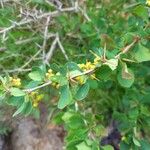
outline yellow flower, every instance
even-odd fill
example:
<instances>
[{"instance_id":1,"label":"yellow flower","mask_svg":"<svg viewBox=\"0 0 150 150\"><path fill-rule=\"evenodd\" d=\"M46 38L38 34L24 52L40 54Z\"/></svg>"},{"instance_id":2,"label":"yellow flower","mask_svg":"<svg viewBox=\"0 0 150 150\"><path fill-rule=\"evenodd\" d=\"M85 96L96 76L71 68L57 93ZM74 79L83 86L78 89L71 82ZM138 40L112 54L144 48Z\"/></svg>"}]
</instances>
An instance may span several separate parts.
<instances>
[{"instance_id":1,"label":"yellow flower","mask_svg":"<svg viewBox=\"0 0 150 150\"><path fill-rule=\"evenodd\" d=\"M9 81L12 81L13 78L11 77L9 77Z\"/></svg>"},{"instance_id":2,"label":"yellow flower","mask_svg":"<svg viewBox=\"0 0 150 150\"><path fill-rule=\"evenodd\" d=\"M56 87L57 84L54 82L52 84L53 87Z\"/></svg>"},{"instance_id":3,"label":"yellow flower","mask_svg":"<svg viewBox=\"0 0 150 150\"><path fill-rule=\"evenodd\" d=\"M84 69L85 65L86 64L78 64L78 65L80 69Z\"/></svg>"},{"instance_id":4,"label":"yellow flower","mask_svg":"<svg viewBox=\"0 0 150 150\"><path fill-rule=\"evenodd\" d=\"M56 89L59 89L60 85L61 84L57 84L56 87Z\"/></svg>"},{"instance_id":5,"label":"yellow flower","mask_svg":"<svg viewBox=\"0 0 150 150\"><path fill-rule=\"evenodd\" d=\"M59 76L60 74L60 72L58 72L55 74Z\"/></svg>"},{"instance_id":6,"label":"yellow flower","mask_svg":"<svg viewBox=\"0 0 150 150\"><path fill-rule=\"evenodd\" d=\"M150 0L147 0L146 3L149 7L150 5Z\"/></svg>"},{"instance_id":7,"label":"yellow flower","mask_svg":"<svg viewBox=\"0 0 150 150\"><path fill-rule=\"evenodd\" d=\"M21 85L21 79L19 78L14 78L10 77L10 79L12 86L16 86L17 87Z\"/></svg>"},{"instance_id":8,"label":"yellow flower","mask_svg":"<svg viewBox=\"0 0 150 150\"><path fill-rule=\"evenodd\" d=\"M30 93L31 97L33 97L37 95L37 92L34 92L34 91Z\"/></svg>"},{"instance_id":9,"label":"yellow flower","mask_svg":"<svg viewBox=\"0 0 150 150\"><path fill-rule=\"evenodd\" d=\"M49 69L47 73L46 72L46 77L49 78L53 76L54 76L54 74L52 70L53 69Z\"/></svg>"},{"instance_id":10,"label":"yellow flower","mask_svg":"<svg viewBox=\"0 0 150 150\"><path fill-rule=\"evenodd\" d=\"M43 99L44 95L42 94L37 94L39 93L34 91L30 93L30 96L32 101L33 107L37 107L42 99Z\"/></svg>"},{"instance_id":11,"label":"yellow flower","mask_svg":"<svg viewBox=\"0 0 150 150\"><path fill-rule=\"evenodd\" d=\"M54 88L59 89L60 85L60 84L53 82L52 85Z\"/></svg>"},{"instance_id":12,"label":"yellow flower","mask_svg":"<svg viewBox=\"0 0 150 150\"><path fill-rule=\"evenodd\" d=\"M85 80L83 76L78 76L74 78L76 79L75 80L81 85L83 85L85 82Z\"/></svg>"},{"instance_id":13,"label":"yellow flower","mask_svg":"<svg viewBox=\"0 0 150 150\"><path fill-rule=\"evenodd\" d=\"M126 140L126 137L124 135L121 140L124 141Z\"/></svg>"},{"instance_id":14,"label":"yellow flower","mask_svg":"<svg viewBox=\"0 0 150 150\"><path fill-rule=\"evenodd\" d=\"M94 66L91 62L87 62L85 65L85 69L88 70L95 69L95 64Z\"/></svg>"},{"instance_id":15,"label":"yellow flower","mask_svg":"<svg viewBox=\"0 0 150 150\"><path fill-rule=\"evenodd\" d=\"M42 100L44 96L43 94L39 94L41 95L37 95L36 100L37 102L38 100L38 102Z\"/></svg>"},{"instance_id":16,"label":"yellow flower","mask_svg":"<svg viewBox=\"0 0 150 150\"><path fill-rule=\"evenodd\" d=\"M97 65L100 61L100 57L96 57L94 60L94 65Z\"/></svg>"},{"instance_id":17,"label":"yellow flower","mask_svg":"<svg viewBox=\"0 0 150 150\"><path fill-rule=\"evenodd\" d=\"M33 107L38 107L39 103L38 102L34 102L33 105Z\"/></svg>"},{"instance_id":18,"label":"yellow flower","mask_svg":"<svg viewBox=\"0 0 150 150\"><path fill-rule=\"evenodd\" d=\"M87 69L91 67L90 66L93 64L90 62L86 62L85 66Z\"/></svg>"},{"instance_id":19,"label":"yellow flower","mask_svg":"<svg viewBox=\"0 0 150 150\"><path fill-rule=\"evenodd\" d=\"M48 72L49 73L51 74L53 71L52 69L49 69Z\"/></svg>"},{"instance_id":20,"label":"yellow flower","mask_svg":"<svg viewBox=\"0 0 150 150\"><path fill-rule=\"evenodd\" d=\"M49 73L46 73L46 77L49 77Z\"/></svg>"}]
</instances>

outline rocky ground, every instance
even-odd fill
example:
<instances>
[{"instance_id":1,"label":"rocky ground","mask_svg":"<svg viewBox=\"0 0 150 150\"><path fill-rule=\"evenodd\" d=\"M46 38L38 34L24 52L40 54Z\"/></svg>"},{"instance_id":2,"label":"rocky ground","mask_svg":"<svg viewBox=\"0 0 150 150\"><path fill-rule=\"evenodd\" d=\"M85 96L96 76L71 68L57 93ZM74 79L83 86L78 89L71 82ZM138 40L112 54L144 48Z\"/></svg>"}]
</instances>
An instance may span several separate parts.
<instances>
[{"instance_id":1,"label":"rocky ground","mask_svg":"<svg viewBox=\"0 0 150 150\"><path fill-rule=\"evenodd\" d=\"M41 125L39 122L32 118L27 118L20 120L18 125L13 129L11 133L6 136L0 136L0 150L62 150L63 148L63 142L64 132L62 127L60 127L50 124L46 127L41 126Z\"/></svg>"}]
</instances>

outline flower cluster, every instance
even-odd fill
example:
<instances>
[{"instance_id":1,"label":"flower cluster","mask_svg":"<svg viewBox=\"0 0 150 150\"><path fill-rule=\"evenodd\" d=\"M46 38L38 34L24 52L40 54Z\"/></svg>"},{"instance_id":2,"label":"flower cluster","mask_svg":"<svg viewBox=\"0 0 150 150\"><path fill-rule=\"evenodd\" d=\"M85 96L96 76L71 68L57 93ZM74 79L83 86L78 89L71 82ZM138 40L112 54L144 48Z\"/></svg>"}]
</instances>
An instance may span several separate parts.
<instances>
[{"instance_id":1,"label":"flower cluster","mask_svg":"<svg viewBox=\"0 0 150 150\"><path fill-rule=\"evenodd\" d=\"M9 77L9 80L12 86L17 87L21 86L21 80L22 79L18 78Z\"/></svg>"},{"instance_id":2,"label":"flower cluster","mask_svg":"<svg viewBox=\"0 0 150 150\"><path fill-rule=\"evenodd\" d=\"M96 56L93 63L88 61L84 64L82 63L83 64L78 64L79 68L83 71L85 71L94 70L100 62L100 60L101 60L99 56ZM84 76L78 76L74 79L80 84L81 84L81 85L85 83L85 79ZM91 80L92 79L96 79L96 77L94 73L90 75Z\"/></svg>"},{"instance_id":3,"label":"flower cluster","mask_svg":"<svg viewBox=\"0 0 150 150\"><path fill-rule=\"evenodd\" d=\"M150 0L147 0L146 3L149 7L150 5Z\"/></svg>"},{"instance_id":4,"label":"flower cluster","mask_svg":"<svg viewBox=\"0 0 150 150\"><path fill-rule=\"evenodd\" d=\"M43 94L39 94L38 92L31 92L30 95L30 99L31 97L33 107L38 107L39 104L43 98L44 97Z\"/></svg>"},{"instance_id":5,"label":"flower cluster","mask_svg":"<svg viewBox=\"0 0 150 150\"><path fill-rule=\"evenodd\" d=\"M96 56L94 60L94 63L93 63L95 66L100 63L101 59L99 56Z\"/></svg>"},{"instance_id":6,"label":"flower cluster","mask_svg":"<svg viewBox=\"0 0 150 150\"><path fill-rule=\"evenodd\" d=\"M91 69L95 69L96 66L92 63L88 61L87 60L86 64L78 64L79 68L84 71L91 70Z\"/></svg>"},{"instance_id":7,"label":"flower cluster","mask_svg":"<svg viewBox=\"0 0 150 150\"><path fill-rule=\"evenodd\" d=\"M52 69L49 69L47 73L46 74L46 78L48 78L48 79L55 75L56 74L54 74Z\"/></svg>"},{"instance_id":8,"label":"flower cluster","mask_svg":"<svg viewBox=\"0 0 150 150\"><path fill-rule=\"evenodd\" d=\"M50 68L46 74L46 78L49 79L54 76L56 75L60 75L60 73L58 73L54 74L53 70L51 69ZM54 88L59 89L60 86L61 85L55 82L54 82L51 84Z\"/></svg>"},{"instance_id":9,"label":"flower cluster","mask_svg":"<svg viewBox=\"0 0 150 150\"><path fill-rule=\"evenodd\" d=\"M78 76L74 78L76 79L75 80L81 85L83 85L84 84L86 80L85 80L84 76Z\"/></svg>"}]
</instances>

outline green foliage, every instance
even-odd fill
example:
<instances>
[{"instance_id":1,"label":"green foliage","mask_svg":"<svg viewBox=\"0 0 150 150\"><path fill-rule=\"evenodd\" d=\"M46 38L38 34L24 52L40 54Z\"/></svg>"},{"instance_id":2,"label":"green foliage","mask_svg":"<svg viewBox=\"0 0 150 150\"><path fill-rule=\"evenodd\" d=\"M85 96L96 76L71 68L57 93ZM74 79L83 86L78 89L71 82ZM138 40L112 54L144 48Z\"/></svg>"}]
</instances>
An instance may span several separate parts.
<instances>
[{"instance_id":1,"label":"green foliage","mask_svg":"<svg viewBox=\"0 0 150 150\"><path fill-rule=\"evenodd\" d=\"M142 45L140 44L139 44L136 52L135 53L135 59L139 62L149 61L150 59L150 50Z\"/></svg>"},{"instance_id":2,"label":"green foliage","mask_svg":"<svg viewBox=\"0 0 150 150\"><path fill-rule=\"evenodd\" d=\"M87 95L89 91L89 84L87 81L85 84L80 87L79 88L77 91L76 96L75 94L75 98L78 100L81 100L85 98Z\"/></svg>"},{"instance_id":3,"label":"green foliage","mask_svg":"<svg viewBox=\"0 0 150 150\"><path fill-rule=\"evenodd\" d=\"M24 96L25 94L25 92L24 92L18 88L11 88L10 91L11 95L17 97Z\"/></svg>"},{"instance_id":4,"label":"green foliage","mask_svg":"<svg viewBox=\"0 0 150 150\"><path fill-rule=\"evenodd\" d=\"M13 118L19 115L27 116L32 115L38 118L40 113L39 106L42 101L50 110L57 109L56 114L54 114L53 121L58 124L63 124L67 133L65 139L65 146L66 150L114 150L113 145L100 145L100 140L107 135L107 128L111 124L111 120L117 122L116 128L118 129L122 137L118 144L121 150L136 149L148 150L149 145L150 113L149 109L150 105L149 99L150 93L150 69L150 49L149 34L150 36L149 21L149 7L144 0L114 0L110 1L90 0L79 2L78 12L73 6L69 9L63 8L72 5L72 2L66 0L62 2L63 6L59 12L56 5L42 0L33 0L29 2L25 1L21 1L25 7L24 11L31 10L31 14L25 18L16 7L20 7L16 2L11 6L9 2L5 4L6 6L0 8L0 42L1 46L0 50L1 56L0 60L1 62L0 69L1 73L0 80L0 106L9 106L14 108ZM48 26L47 27L48 15L52 10L52 15ZM34 14L33 8L37 9L38 13ZM24 24L21 22L27 19L28 21Z\"/></svg>"},{"instance_id":5,"label":"green foliage","mask_svg":"<svg viewBox=\"0 0 150 150\"><path fill-rule=\"evenodd\" d=\"M72 102L72 95L69 88L69 85L65 85L61 87L60 92L61 95L58 103L58 108L62 109L66 106Z\"/></svg>"}]
</instances>

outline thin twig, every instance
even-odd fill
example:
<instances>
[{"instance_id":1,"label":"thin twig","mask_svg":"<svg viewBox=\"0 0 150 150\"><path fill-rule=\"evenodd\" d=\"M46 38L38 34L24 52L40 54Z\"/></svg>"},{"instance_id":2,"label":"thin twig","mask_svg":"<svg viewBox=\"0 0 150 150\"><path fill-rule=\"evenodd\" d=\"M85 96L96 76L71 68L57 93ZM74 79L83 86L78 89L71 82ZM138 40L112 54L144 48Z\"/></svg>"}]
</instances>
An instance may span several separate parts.
<instances>
[{"instance_id":1,"label":"thin twig","mask_svg":"<svg viewBox=\"0 0 150 150\"><path fill-rule=\"evenodd\" d=\"M69 59L65 50L64 47L63 47L61 42L60 41L59 36L57 40L57 41L61 51L62 51L63 54L67 61L69 60Z\"/></svg>"},{"instance_id":2,"label":"thin twig","mask_svg":"<svg viewBox=\"0 0 150 150\"><path fill-rule=\"evenodd\" d=\"M85 18L88 22L91 22L91 20L89 16L87 15L86 11L85 11L80 7L78 5L78 8L81 12Z\"/></svg>"},{"instance_id":3,"label":"thin twig","mask_svg":"<svg viewBox=\"0 0 150 150\"><path fill-rule=\"evenodd\" d=\"M136 37L132 43L123 48L121 52L117 55L116 54L115 58L118 59L120 58L120 55L127 53L135 44L136 43L139 41L139 37Z\"/></svg>"},{"instance_id":4,"label":"thin twig","mask_svg":"<svg viewBox=\"0 0 150 150\"><path fill-rule=\"evenodd\" d=\"M47 82L39 86L33 88L22 90L25 92L29 92L29 93L36 90L40 89L49 85L53 82L52 81L48 81L50 82Z\"/></svg>"},{"instance_id":5,"label":"thin twig","mask_svg":"<svg viewBox=\"0 0 150 150\"><path fill-rule=\"evenodd\" d=\"M30 60L25 63L20 69L23 69L31 63L34 59L36 57L40 54L42 50L40 49L37 53L32 56Z\"/></svg>"},{"instance_id":6,"label":"thin twig","mask_svg":"<svg viewBox=\"0 0 150 150\"><path fill-rule=\"evenodd\" d=\"M44 38L42 47L43 51L43 59L45 59L45 50L47 39L48 31L48 27L50 20L50 16L48 16L47 19L44 33Z\"/></svg>"},{"instance_id":7,"label":"thin twig","mask_svg":"<svg viewBox=\"0 0 150 150\"><path fill-rule=\"evenodd\" d=\"M0 2L1 4L2 9L4 7L3 0L1 0Z\"/></svg>"},{"instance_id":8,"label":"thin twig","mask_svg":"<svg viewBox=\"0 0 150 150\"><path fill-rule=\"evenodd\" d=\"M51 46L49 51L46 55L46 57L44 61L45 65L46 63L47 65L50 60L52 56L56 46L58 40L58 36L57 34Z\"/></svg>"},{"instance_id":9,"label":"thin twig","mask_svg":"<svg viewBox=\"0 0 150 150\"><path fill-rule=\"evenodd\" d=\"M5 70L3 71L9 73L18 72L28 72L32 70L31 68L24 69L18 68L11 70Z\"/></svg>"},{"instance_id":10,"label":"thin twig","mask_svg":"<svg viewBox=\"0 0 150 150\"><path fill-rule=\"evenodd\" d=\"M34 42L32 41L37 39L37 37L34 37L32 38L20 40L15 42L16 46L17 45L25 44L31 42Z\"/></svg>"},{"instance_id":11,"label":"thin twig","mask_svg":"<svg viewBox=\"0 0 150 150\"><path fill-rule=\"evenodd\" d=\"M74 75L69 77L70 79L70 80L79 76L91 74L95 71L95 69L91 69L86 71L79 73L81 74Z\"/></svg>"}]
</instances>

